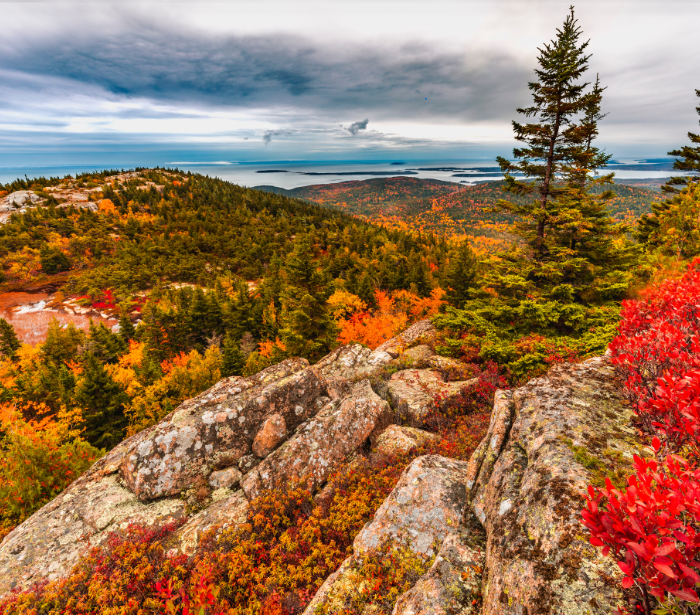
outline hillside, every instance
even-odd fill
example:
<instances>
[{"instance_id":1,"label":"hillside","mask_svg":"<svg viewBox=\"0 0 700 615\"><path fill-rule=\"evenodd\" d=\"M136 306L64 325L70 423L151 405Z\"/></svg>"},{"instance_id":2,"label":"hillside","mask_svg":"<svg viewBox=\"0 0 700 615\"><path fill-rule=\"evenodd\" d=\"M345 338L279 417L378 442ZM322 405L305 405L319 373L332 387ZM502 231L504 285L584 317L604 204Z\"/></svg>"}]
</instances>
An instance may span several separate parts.
<instances>
[{"instance_id":1,"label":"hillside","mask_svg":"<svg viewBox=\"0 0 700 615\"><path fill-rule=\"evenodd\" d=\"M504 247L509 241L502 241L507 235L507 226L513 217L493 210L497 200L505 198L517 201L522 198L502 193L503 181L482 182L474 186L466 186L456 183L408 177L392 177L327 184L313 185L287 190L271 186L257 186L258 189L300 199L361 217L366 220L378 222L389 227L417 231L442 233L459 236L467 235L479 251L490 251ZM609 205L615 219L632 221L651 210L651 204L662 199L660 192L644 187L618 184L613 188L617 196Z\"/></svg>"}]
</instances>

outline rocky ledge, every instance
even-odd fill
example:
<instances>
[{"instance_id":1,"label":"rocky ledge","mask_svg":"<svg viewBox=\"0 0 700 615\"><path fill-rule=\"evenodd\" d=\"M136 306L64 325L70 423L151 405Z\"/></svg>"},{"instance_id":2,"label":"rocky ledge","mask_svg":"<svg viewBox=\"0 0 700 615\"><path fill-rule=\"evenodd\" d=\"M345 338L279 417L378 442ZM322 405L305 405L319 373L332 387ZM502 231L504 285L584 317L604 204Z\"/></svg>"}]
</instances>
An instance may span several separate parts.
<instances>
[{"instance_id":1,"label":"rocky ledge","mask_svg":"<svg viewBox=\"0 0 700 615\"><path fill-rule=\"evenodd\" d=\"M182 405L156 425L121 443L59 496L10 533L0 545L0 593L66 575L87 546L101 544L111 532L133 523L157 525L179 520L175 547L188 554L196 553L202 534L212 527L244 523L250 499L300 479L317 490L361 448L371 445L377 456L403 453L435 437L421 429L434 406L458 401L476 382L454 376L467 371L458 362L436 356L431 348L436 333L428 321L422 321L374 351L355 345L339 348L312 367L303 359L290 359L248 378L229 378ZM418 458L405 470L396 487L355 540L351 556L325 582L304 613L336 612L357 588L357 569L364 559L397 548L423 559L429 568L413 587L396 601L394 615L469 613L528 615L608 614L621 602L617 566L589 546L579 521L582 492L601 466L629 463L638 446L629 425L630 412L616 389L613 370L604 356L574 365L560 365L521 388L497 393L488 434L468 463L431 455Z\"/></svg>"}]
</instances>

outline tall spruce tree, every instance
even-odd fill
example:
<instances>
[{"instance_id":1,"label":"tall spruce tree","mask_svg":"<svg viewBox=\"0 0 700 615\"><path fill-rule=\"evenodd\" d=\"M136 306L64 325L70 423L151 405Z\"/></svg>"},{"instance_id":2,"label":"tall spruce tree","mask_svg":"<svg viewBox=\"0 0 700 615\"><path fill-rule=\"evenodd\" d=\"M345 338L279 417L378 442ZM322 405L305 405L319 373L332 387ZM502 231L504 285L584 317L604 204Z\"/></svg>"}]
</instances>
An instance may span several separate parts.
<instances>
[{"instance_id":1,"label":"tall spruce tree","mask_svg":"<svg viewBox=\"0 0 700 615\"><path fill-rule=\"evenodd\" d=\"M698 181L700 172L700 135L688 131L688 136L690 140L695 146L687 145L669 152L667 155L680 157L674 161L673 170L684 171L692 175L672 177L662 188L663 192L676 193L680 191L676 186L687 186L689 183ZM695 89L696 96L700 98L700 89ZM700 106L696 106L696 111L700 116Z\"/></svg>"},{"instance_id":2,"label":"tall spruce tree","mask_svg":"<svg viewBox=\"0 0 700 615\"><path fill-rule=\"evenodd\" d=\"M606 116L601 111L603 89L597 76L593 85L582 80L590 57L586 52L589 42L580 42L581 32L572 7L562 27L557 30L557 37L539 50L537 81L529 84L533 97L533 106L516 111L539 121L527 124L513 123L515 136L524 146L514 150L515 163L498 158L505 177L505 191L528 197L516 203L505 200L498 202L503 209L518 216L517 229L529 251L529 265L521 269L542 295L560 301L587 302L620 298L628 288L629 272L624 270L635 260L635 250L624 240L625 226L615 223L610 216L606 203L616 195L609 189L613 182L613 174L598 175L598 171L606 166L611 157L593 144L598 134L598 122ZM524 181L514 178L515 171L525 175Z\"/></svg>"},{"instance_id":3,"label":"tall spruce tree","mask_svg":"<svg viewBox=\"0 0 700 615\"><path fill-rule=\"evenodd\" d=\"M280 336L285 345L288 354L316 359L331 349L337 334L337 327L326 304L335 287L329 275L324 271L320 270L314 256L312 243L307 236L298 240L293 251L289 254L284 267L284 272L286 284L282 292L282 308Z\"/></svg>"},{"instance_id":4,"label":"tall spruce tree","mask_svg":"<svg viewBox=\"0 0 700 615\"><path fill-rule=\"evenodd\" d=\"M590 83L580 81L587 69L590 56L585 53L590 41L579 42L582 32L578 26L573 7L561 28L557 29L557 37L539 49L538 67L535 71L538 81L527 84L533 96L533 104L526 108L518 108L517 112L528 118L533 117L538 121L524 124L512 121L515 139L524 145L513 150L515 163L498 156L498 161L505 178L505 191L516 195L535 197L515 203L504 199L498 203L501 208L517 216L520 233L532 249L534 258L540 260L547 257L549 232L561 219L558 197L570 196L572 188L581 183L583 190L589 174L604 166L610 158L591 144L597 133L597 121L601 118L600 105L603 90L598 81L590 93L585 92ZM521 182L515 178L514 173L522 173L527 180ZM583 115L583 121L575 121Z\"/></svg>"},{"instance_id":5,"label":"tall spruce tree","mask_svg":"<svg viewBox=\"0 0 700 615\"><path fill-rule=\"evenodd\" d=\"M581 41L582 34L572 8L553 40L539 48L537 81L529 84L534 104L517 112L534 120L528 123L513 122L515 137L522 145L514 150L514 162L498 158L505 177L504 190L519 197L515 201L501 200L498 206L516 217L515 230L520 240L514 241L510 250L484 259L476 289L463 298L452 298L462 309L449 308L434 321L439 326L460 334L445 347L474 347L480 359L506 365L516 379L546 368L553 347L574 348L583 354L603 351L615 329L620 300L627 292L639 251L625 236L626 226L614 223L607 209L613 174L597 175L611 157L595 146L604 89L597 78L592 86L583 79L588 66L588 41Z\"/></svg>"}]
</instances>

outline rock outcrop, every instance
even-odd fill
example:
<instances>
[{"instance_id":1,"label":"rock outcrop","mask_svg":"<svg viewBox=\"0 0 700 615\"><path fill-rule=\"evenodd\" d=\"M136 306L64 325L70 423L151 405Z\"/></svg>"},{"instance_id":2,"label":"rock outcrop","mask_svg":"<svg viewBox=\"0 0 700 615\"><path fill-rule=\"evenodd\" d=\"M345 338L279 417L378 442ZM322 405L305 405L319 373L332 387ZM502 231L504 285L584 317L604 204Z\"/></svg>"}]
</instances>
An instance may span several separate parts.
<instances>
[{"instance_id":1,"label":"rock outcrop","mask_svg":"<svg viewBox=\"0 0 700 615\"><path fill-rule=\"evenodd\" d=\"M250 497L285 485L290 480L306 478L319 487L342 462L396 419L388 403L376 395L365 378L377 376L394 359L387 353L353 345L337 349L313 367L305 359L289 359L248 378L234 377L224 379L209 390L179 406L158 424L122 442L56 498L11 532L0 545L0 593L46 579L53 580L67 573L87 547L101 544L112 531L126 528L131 523L154 525L176 522L184 523L175 536L181 550L194 554L201 534L216 525L243 523ZM424 334L433 328L427 320L417 326Z\"/></svg>"},{"instance_id":2,"label":"rock outcrop","mask_svg":"<svg viewBox=\"0 0 700 615\"><path fill-rule=\"evenodd\" d=\"M0 593L64 576L88 546L101 544L111 533L132 523L152 525L179 522L172 549L195 555L203 535L213 528L235 527L245 521L251 499L301 480L317 491L334 472L372 447L372 459L389 458L430 443L436 436L420 428L433 407L457 402L476 384L467 367L455 360L437 357L431 348L436 333L428 321L422 321L374 351L355 344L339 348L312 367L303 359L290 359L248 378L226 378L204 393L184 403L159 423L120 444L57 497L10 533L0 545ZM497 392L488 433L468 463L433 455L418 457L406 468L394 490L355 539L351 556L324 583L304 613L311 615L322 605L331 613L358 589L358 571L364 561L398 548L424 562L427 570L395 604L394 615L471 614L496 615L604 615L621 603L617 566L588 544L579 520L583 490L609 463L626 464L637 451L637 440L629 426L630 412L617 391L613 371L604 356L574 365L561 365L517 390Z\"/></svg>"},{"instance_id":3,"label":"rock outcrop","mask_svg":"<svg viewBox=\"0 0 700 615\"><path fill-rule=\"evenodd\" d=\"M599 550L590 546L580 525L581 495L602 467L603 473L611 462L632 461L632 455L640 453L634 431L629 427L631 414L616 388L613 369L606 358L600 357L579 364L556 366L546 377L535 379L510 394L499 394L488 434L471 460L469 477L471 508L487 531L486 563L483 588L483 615L555 613L559 615L608 615L621 602L620 571L612 559L602 557Z\"/></svg>"},{"instance_id":4,"label":"rock outcrop","mask_svg":"<svg viewBox=\"0 0 700 615\"><path fill-rule=\"evenodd\" d=\"M606 357L599 357L580 364L556 366L546 377L535 379L520 389L497 392L489 431L467 465L431 455L416 459L404 473L397 486L354 542L352 556L324 583L304 614L312 615L322 606L328 613L341 608L362 580L356 573L363 558L372 557L380 550L407 549L419 556L436 556L429 570L395 604L393 615L473 614L490 615L607 615L623 603L619 569L611 558L603 558L599 550L590 546L580 523L583 491L611 461L618 465L632 462L632 455L640 452L633 430L629 428L630 412L617 390L613 371Z\"/></svg>"}]
</instances>

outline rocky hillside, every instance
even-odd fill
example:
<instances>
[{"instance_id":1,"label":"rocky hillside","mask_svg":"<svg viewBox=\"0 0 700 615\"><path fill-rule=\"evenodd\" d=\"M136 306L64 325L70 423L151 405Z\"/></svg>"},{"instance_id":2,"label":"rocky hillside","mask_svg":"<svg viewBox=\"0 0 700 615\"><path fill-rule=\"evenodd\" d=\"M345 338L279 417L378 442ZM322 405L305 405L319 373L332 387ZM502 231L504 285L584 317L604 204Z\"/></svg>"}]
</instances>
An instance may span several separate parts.
<instances>
[{"instance_id":1,"label":"rocky hillside","mask_svg":"<svg viewBox=\"0 0 700 615\"><path fill-rule=\"evenodd\" d=\"M425 427L434 404L448 405L475 386L475 380L455 379L461 364L435 355L431 347L436 333L429 321L421 321L374 351L355 345L341 347L311 367L305 359L289 359L248 378L230 377L182 405L156 425L121 443L59 496L11 532L0 545L0 593L65 576L89 546L104 543L110 533L134 523L156 526L179 520L182 524L172 537L171 553L196 554L205 531L244 523L250 500L304 479L322 500L329 475L363 455L389 455L405 452L434 437ZM618 567L589 545L580 525L581 491L598 479L597 468L630 460L636 445L628 410L617 391L609 361L604 356L575 365L561 365L517 390L497 392L488 434L468 463L434 455L420 456L410 464L385 502L356 538L349 558L326 580L304 613L338 613L357 590L357 568L382 549L397 547L432 559L432 566L395 602L395 615L449 613L608 614L621 599Z\"/></svg>"}]
</instances>

